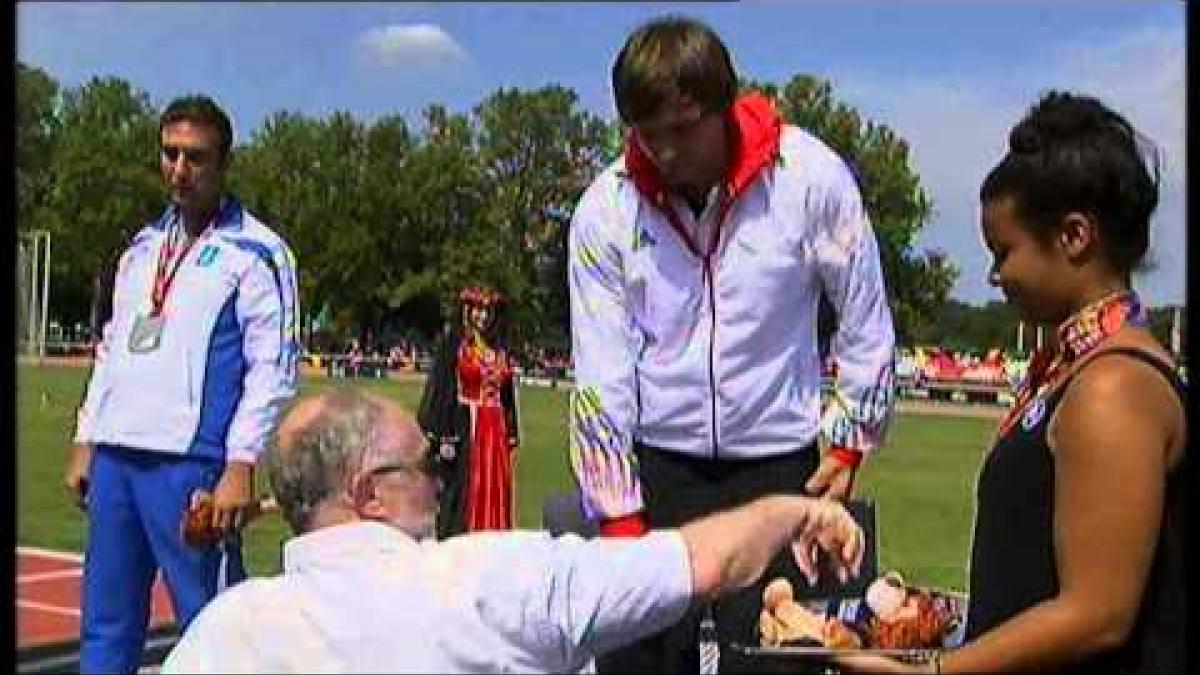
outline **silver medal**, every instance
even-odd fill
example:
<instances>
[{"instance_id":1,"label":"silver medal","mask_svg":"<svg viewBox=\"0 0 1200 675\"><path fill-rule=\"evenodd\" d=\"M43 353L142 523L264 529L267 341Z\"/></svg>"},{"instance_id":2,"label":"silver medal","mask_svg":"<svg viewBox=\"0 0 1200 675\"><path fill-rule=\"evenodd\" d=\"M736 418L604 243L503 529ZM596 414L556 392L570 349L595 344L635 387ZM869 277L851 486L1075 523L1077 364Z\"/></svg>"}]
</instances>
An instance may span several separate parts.
<instances>
[{"instance_id":1,"label":"silver medal","mask_svg":"<svg viewBox=\"0 0 1200 675\"><path fill-rule=\"evenodd\" d=\"M131 353L150 353L159 347L164 323L162 315L143 314L136 317L129 336L128 348Z\"/></svg>"}]
</instances>

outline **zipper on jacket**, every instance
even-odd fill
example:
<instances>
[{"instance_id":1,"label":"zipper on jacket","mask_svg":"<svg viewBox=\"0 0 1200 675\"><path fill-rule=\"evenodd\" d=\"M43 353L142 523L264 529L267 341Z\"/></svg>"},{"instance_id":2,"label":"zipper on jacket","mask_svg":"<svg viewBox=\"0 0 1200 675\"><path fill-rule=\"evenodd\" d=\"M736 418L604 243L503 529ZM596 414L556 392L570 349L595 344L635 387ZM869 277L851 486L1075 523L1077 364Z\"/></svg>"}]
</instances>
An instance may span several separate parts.
<instances>
[{"instance_id":1,"label":"zipper on jacket","mask_svg":"<svg viewBox=\"0 0 1200 675\"><path fill-rule=\"evenodd\" d=\"M716 374L716 340L717 320L715 266L714 259L721 247L721 237L724 223L731 209L734 198L731 185L720 198L721 202L713 224L713 231L702 261L707 278L707 282L710 304L709 374L710 387L712 460L717 460L719 444L718 417L718 394Z\"/></svg>"},{"instance_id":2,"label":"zipper on jacket","mask_svg":"<svg viewBox=\"0 0 1200 675\"><path fill-rule=\"evenodd\" d=\"M715 277L711 267L713 253L711 250L703 259L702 282L707 286L710 303L710 316L709 373L710 388L711 434L712 460L718 459L718 446L717 385L715 375L715 334L717 326L716 313Z\"/></svg>"},{"instance_id":3,"label":"zipper on jacket","mask_svg":"<svg viewBox=\"0 0 1200 675\"><path fill-rule=\"evenodd\" d=\"M718 459L717 394L717 385L715 373L715 336L717 324L716 308L715 275L712 268L713 258L720 246L722 227L733 203L733 199L728 193L722 197L722 201L713 224L713 232L706 251L702 252L683 227L675 210L669 203L665 194L660 192L653 201L683 242L685 246L702 264L702 284L708 288L710 307L710 329L708 371L710 387L710 414L712 459Z\"/></svg>"}]
</instances>

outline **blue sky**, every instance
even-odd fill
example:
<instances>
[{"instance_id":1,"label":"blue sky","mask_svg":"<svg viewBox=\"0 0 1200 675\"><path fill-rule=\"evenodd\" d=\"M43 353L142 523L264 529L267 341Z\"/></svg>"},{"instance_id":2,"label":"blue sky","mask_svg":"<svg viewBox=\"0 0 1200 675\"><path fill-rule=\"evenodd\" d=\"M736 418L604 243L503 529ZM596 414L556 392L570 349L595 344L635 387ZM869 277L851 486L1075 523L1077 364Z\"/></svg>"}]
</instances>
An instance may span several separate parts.
<instances>
[{"instance_id":1,"label":"blue sky","mask_svg":"<svg viewBox=\"0 0 1200 675\"><path fill-rule=\"evenodd\" d=\"M22 62L43 68L64 85L75 86L95 76L118 76L147 91L159 106L179 94L199 89L226 105L240 137L248 138L272 112L286 108L317 117L342 108L365 120L397 112L413 120L432 101L464 112L500 86L532 88L555 82L575 89L584 105L608 118L614 113L607 71L627 32L648 18L675 11L707 21L723 35L743 76L782 84L798 73L813 74L831 80L836 96L910 141L913 162L936 208L917 245L945 250L962 270L954 296L974 303L1001 298L986 283L987 257L978 233L978 181L1002 154L1006 131L1043 90L1055 86L1094 94L1120 110L1158 145L1163 154L1163 196L1151 233L1152 270L1134 281L1151 305L1182 302L1185 294L1185 9L1182 0L961 1L797 2L762 0L738 3L399 3L19 3L16 53Z\"/></svg>"}]
</instances>

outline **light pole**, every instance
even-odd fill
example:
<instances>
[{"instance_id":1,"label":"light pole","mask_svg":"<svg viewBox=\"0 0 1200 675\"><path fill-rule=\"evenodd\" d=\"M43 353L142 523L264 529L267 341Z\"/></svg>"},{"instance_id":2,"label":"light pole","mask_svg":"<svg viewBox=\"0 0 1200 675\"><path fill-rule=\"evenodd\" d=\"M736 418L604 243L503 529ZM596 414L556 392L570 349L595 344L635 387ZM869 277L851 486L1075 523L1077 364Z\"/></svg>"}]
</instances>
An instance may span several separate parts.
<instances>
[{"instance_id":1,"label":"light pole","mask_svg":"<svg viewBox=\"0 0 1200 675\"><path fill-rule=\"evenodd\" d=\"M40 359L45 357L48 314L50 248L50 233L45 230L31 230L20 234L25 255L21 256L20 267L21 280L27 284L27 297L21 298L24 303L27 324L25 333L26 349L30 354L35 353Z\"/></svg>"}]
</instances>

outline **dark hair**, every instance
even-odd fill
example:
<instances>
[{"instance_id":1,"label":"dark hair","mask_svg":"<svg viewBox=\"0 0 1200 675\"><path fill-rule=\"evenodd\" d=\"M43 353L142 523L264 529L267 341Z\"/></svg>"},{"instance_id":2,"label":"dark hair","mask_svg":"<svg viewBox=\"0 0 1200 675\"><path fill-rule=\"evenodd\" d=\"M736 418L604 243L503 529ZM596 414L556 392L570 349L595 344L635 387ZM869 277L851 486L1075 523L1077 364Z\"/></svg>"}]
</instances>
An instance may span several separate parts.
<instances>
[{"instance_id":1,"label":"dark hair","mask_svg":"<svg viewBox=\"0 0 1200 675\"><path fill-rule=\"evenodd\" d=\"M227 158L233 141L232 125L226 113L210 98L200 93L173 99L160 116L159 125L160 137L163 128L169 124L183 120L205 125L217 131L221 158Z\"/></svg>"},{"instance_id":2,"label":"dark hair","mask_svg":"<svg viewBox=\"0 0 1200 675\"><path fill-rule=\"evenodd\" d=\"M1158 203L1160 175L1158 155L1152 144L1132 127L1126 119L1094 98L1054 90L1045 94L1010 132L1008 153L986 177L979 192L982 203L1012 196L1017 215L1043 240L1051 235L1064 216L1073 211L1087 214L1097 222L1107 259L1119 271L1126 274L1141 266L1148 246L1149 220Z\"/></svg>"},{"instance_id":3,"label":"dark hair","mask_svg":"<svg viewBox=\"0 0 1200 675\"><path fill-rule=\"evenodd\" d=\"M679 95L685 95L707 112L723 112L733 104L737 90L736 75L727 49L715 32L705 24L684 17L666 16L646 23L631 34L618 55L612 69L612 83L619 115L626 124L635 125L655 115L663 105Z\"/></svg>"}]
</instances>

